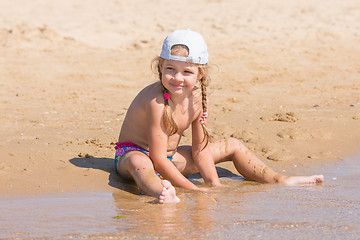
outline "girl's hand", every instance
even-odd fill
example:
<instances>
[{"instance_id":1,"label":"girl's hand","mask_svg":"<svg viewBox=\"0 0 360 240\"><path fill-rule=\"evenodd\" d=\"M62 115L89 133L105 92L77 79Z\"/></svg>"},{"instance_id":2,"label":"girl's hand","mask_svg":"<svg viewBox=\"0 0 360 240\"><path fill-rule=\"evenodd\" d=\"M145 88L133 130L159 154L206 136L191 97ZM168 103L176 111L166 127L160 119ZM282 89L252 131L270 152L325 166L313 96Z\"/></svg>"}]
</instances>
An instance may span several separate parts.
<instances>
[{"instance_id":1,"label":"girl's hand","mask_svg":"<svg viewBox=\"0 0 360 240\"><path fill-rule=\"evenodd\" d=\"M198 187L197 191L204 192L210 192L211 190L212 189L202 187Z\"/></svg>"},{"instance_id":2,"label":"girl's hand","mask_svg":"<svg viewBox=\"0 0 360 240\"><path fill-rule=\"evenodd\" d=\"M205 193L212 192L216 192L216 189L225 188L229 187L228 185L218 184L219 185L215 185L211 186L211 188L202 187L198 187L197 191L203 192Z\"/></svg>"},{"instance_id":3,"label":"girl's hand","mask_svg":"<svg viewBox=\"0 0 360 240\"><path fill-rule=\"evenodd\" d=\"M226 185L223 184L219 183L217 183L219 184L212 185L212 187L221 188L226 188L230 186Z\"/></svg>"}]
</instances>

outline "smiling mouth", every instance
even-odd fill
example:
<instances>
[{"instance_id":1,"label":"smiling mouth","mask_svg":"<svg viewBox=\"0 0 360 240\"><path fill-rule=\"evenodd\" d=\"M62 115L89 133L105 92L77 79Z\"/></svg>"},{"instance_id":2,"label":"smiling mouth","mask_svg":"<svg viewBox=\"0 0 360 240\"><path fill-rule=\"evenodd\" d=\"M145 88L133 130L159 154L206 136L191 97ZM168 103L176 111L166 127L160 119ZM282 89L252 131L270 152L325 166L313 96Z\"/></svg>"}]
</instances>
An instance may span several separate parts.
<instances>
[{"instance_id":1,"label":"smiling mouth","mask_svg":"<svg viewBox=\"0 0 360 240\"><path fill-rule=\"evenodd\" d=\"M181 84L171 84L173 87L178 88L182 88L185 86Z\"/></svg>"}]
</instances>

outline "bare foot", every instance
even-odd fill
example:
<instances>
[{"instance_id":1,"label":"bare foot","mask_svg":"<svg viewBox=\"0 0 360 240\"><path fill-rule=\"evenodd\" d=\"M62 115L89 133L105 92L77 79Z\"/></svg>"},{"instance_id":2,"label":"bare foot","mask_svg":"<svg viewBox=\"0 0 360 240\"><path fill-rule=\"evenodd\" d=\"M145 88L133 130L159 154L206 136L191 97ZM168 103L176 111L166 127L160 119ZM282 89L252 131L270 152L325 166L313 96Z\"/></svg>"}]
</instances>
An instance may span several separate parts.
<instances>
[{"instance_id":1,"label":"bare foot","mask_svg":"<svg viewBox=\"0 0 360 240\"><path fill-rule=\"evenodd\" d=\"M167 203L176 203L180 202L180 199L176 196L176 192L174 187L173 187L169 181L165 180L162 181L163 189L160 195L158 200L160 204Z\"/></svg>"},{"instance_id":2,"label":"bare foot","mask_svg":"<svg viewBox=\"0 0 360 240\"><path fill-rule=\"evenodd\" d=\"M291 176L286 178L283 183L287 185L305 184L323 183L324 179L323 175L313 175L311 176Z\"/></svg>"}]
</instances>

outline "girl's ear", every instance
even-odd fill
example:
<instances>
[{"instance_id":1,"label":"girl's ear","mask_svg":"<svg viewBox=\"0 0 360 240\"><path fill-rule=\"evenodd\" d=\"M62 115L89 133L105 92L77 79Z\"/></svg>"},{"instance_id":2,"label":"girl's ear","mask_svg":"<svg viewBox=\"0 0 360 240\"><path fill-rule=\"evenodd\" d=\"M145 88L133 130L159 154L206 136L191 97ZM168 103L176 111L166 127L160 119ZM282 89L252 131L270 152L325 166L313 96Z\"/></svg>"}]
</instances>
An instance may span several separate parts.
<instances>
[{"instance_id":1,"label":"girl's ear","mask_svg":"<svg viewBox=\"0 0 360 240\"><path fill-rule=\"evenodd\" d=\"M197 79L198 81L202 79L203 77L203 75L199 70L198 73Z\"/></svg>"},{"instance_id":2,"label":"girl's ear","mask_svg":"<svg viewBox=\"0 0 360 240\"><path fill-rule=\"evenodd\" d=\"M198 74L197 79L198 81L205 77L206 77L207 73L207 71L205 67L199 66L198 67Z\"/></svg>"}]
</instances>

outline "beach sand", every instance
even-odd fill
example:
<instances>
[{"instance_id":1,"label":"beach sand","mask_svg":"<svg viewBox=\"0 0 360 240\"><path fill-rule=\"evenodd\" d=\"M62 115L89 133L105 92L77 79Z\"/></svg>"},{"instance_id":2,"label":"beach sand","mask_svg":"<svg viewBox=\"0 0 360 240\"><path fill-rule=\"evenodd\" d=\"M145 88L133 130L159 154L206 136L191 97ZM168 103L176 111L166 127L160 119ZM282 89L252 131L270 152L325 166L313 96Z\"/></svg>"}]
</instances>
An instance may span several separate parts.
<instances>
[{"instance_id":1,"label":"beach sand","mask_svg":"<svg viewBox=\"0 0 360 240\"><path fill-rule=\"evenodd\" d=\"M360 24L360 2L355 0L305 1L224 1L218 0L182 1L181 6L169 1L98 1L50 1L0 0L0 98L1 134L0 143L0 196L22 196L49 193L107 191L120 193L113 167L114 146L126 111L133 97L145 86L157 80L151 69L151 62L160 52L163 39L175 29L190 28L203 34L209 48L212 80L209 90L210 102L209 124L214 134L219 137L233 136L242 140L261 159L276 170L301 175L293 169L294 165L308 168L334 160L340 160L359 150L360 130ZM186 132L183 140L184 144L190 143L190 133ZM224 165L227 169L234 170L230 165Z\"/></svg>"}]
</instances>

